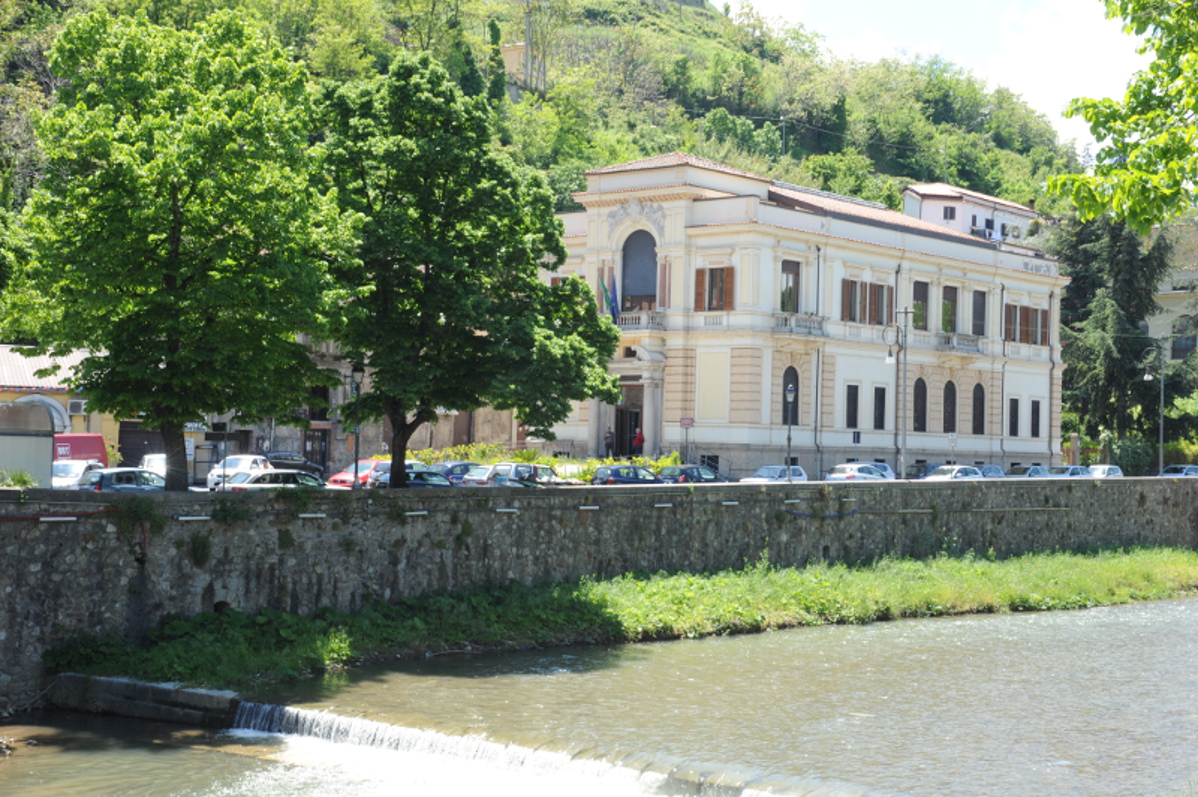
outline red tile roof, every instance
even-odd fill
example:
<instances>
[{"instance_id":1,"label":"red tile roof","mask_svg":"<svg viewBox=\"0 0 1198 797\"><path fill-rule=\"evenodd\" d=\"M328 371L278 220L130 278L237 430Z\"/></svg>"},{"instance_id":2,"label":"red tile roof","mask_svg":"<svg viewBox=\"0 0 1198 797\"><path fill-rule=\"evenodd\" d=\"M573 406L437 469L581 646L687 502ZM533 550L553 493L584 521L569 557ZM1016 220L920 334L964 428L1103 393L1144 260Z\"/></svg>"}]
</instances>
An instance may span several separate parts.
<instances>
[{"instance_id":1,"label":"red tile roof","mask_svg":"<svg viewBox=\"0 0 1198 797\"><path fill-rule=\"evenodd\" d=\"M1031 208L1017 203L963 188L941 183L929 183L925 184L912 184L907 187L908 190L922 197L959 198L968 198L983 202L1001 205L1011 208L1033 213L1036 212Z\"/></svg>"},{"instance_id":2,"label":"red tile roof","mask_svg":"<svg viewBox=\"0 0 1198 797\"><path fill-rule=\"evenodd\" d=\"M800 187L775 184L771 189L771 199L780 200L779 205L797 203L799 207L810 211L831 213L860 219L864 221L909 229L914 232L932 233L974 243L988 243L977 237L889 209L875 203L858 201L815 190L804 190Z\"/></svg>"}]
</instances>

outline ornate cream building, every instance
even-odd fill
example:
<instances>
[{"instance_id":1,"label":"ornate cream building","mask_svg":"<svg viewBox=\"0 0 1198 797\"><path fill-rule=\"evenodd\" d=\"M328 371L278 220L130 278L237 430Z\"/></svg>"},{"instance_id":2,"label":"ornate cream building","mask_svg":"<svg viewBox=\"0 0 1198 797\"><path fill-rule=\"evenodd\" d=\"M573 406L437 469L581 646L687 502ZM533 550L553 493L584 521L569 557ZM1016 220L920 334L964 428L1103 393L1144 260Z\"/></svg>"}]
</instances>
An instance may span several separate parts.
<instances>
[{"instance_id":1,"label":"ornate cream building","mask_svg":"<svg viewBox=\"0 0 1198 797\"><path fill-rule=\"evenodd\" d=\"M841 461L919 462L1024 464L1056 462L1060 451L1061 360L1057 327L1062 279L1056 261L1018 243L1036 212L1013 203L943 185L912 186L904 197L906 214L873 203L790 185L678 152L588 172L588 189L575 197L586 211L562 215L570 258L551 279L577 274L591 285L604 309L613 293L622 340L610 370L619 376L624 398L619 407L587 402L557 428L558 441L545 447L578 455L602 455L605 429L614 429L618 454L628 451L636 428L644 429L646 455L685 449L693 460L705 459L733 478L785 458L790 431L793 457L814 479ZM787 386L796 396L788 415Z\"/></svg>"}]
</instances>

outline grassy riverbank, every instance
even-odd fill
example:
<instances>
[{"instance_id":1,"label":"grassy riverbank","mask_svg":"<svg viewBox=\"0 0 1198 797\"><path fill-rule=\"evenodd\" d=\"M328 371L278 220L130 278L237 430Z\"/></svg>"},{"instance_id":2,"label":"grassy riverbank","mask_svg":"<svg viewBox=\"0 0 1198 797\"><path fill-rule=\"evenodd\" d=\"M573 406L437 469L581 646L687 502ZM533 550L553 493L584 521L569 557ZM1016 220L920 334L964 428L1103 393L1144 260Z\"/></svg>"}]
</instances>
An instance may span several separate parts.
<instances>
[{"instance_id":1,"label":"grassy riverbank","mask_svg":"<svg viewBox=\"0 0 1198 797\"><path fill-rule=\"evenodd\" d=\"M363 660L479 649L506 649L578 643L632 642L751 632L790 627L971 613L1071 609L1175 597L1198 590L1198 552L1172 549L1141 549L1088 555L1057 553L1035 554L999 561L971 556L920 561L890 559L862 567L815 565L803 569L775 568L764 561L741 570L709 574L637 575L529 588L515 584L489 590L420 596L394 605L374 604L350 615L326 609L309 618L268 610L250 617L235 611L166 620L138 647L109 638L81 638L44 655L48 669L234 687L265 680L286 679Z\"/></svg>"}]
</instances>

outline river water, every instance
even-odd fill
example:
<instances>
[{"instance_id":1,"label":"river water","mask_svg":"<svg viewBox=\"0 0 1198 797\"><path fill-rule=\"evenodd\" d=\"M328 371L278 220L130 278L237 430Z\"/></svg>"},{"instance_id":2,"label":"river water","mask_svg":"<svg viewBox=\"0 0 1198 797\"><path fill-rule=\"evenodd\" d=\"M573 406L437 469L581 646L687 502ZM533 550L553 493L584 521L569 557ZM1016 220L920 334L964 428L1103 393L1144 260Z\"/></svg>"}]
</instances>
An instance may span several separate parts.
<instances>
[{"instance_id":1,"label":"river water","mask_svg":"<svg viewBox=\"0 0 1198 797\"><path fill-rule=\"evenodd\" d=\"M1073 612L981 616L817 628L744 636L609 648L577 648L488 656L450 656L354 671L254 696L255 701L295 705L293 725L344 740L240 730L220 734L105 718L53 713L27 726L0 726L0 737L17 738L15 754L0 763L0 795L316 795L339 794L486 795L796 794L847 797L861 795L1044 795L1176 797L1198 795L1198 598Z\"/></svg>"}]
</instances>

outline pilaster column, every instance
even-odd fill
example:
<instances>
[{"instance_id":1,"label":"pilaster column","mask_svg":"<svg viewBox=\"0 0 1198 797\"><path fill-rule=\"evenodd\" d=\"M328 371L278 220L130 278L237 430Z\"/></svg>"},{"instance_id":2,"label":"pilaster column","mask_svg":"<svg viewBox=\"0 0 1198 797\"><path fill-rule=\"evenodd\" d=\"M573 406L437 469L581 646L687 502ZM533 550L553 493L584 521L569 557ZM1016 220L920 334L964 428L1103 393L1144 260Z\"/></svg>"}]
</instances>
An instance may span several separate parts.
<instances>
[{"instance_id":1,"label":"pilaster column","mask_svg":"<svg viewBox=\"0 0 1198 797\"><path fill-rule=\"evenodd\" d=\"M645 443L644 450L645 456L657 456L660 451L662 437L661 422L662 381L658 378L650 381L646 380L644 384L644 414L642 430L645 436Z\"/></svg>"},{"instance_id":2,"label":"pilaster column","mask_svg":"<svg viewBox=\"0 0 1198 797\"><path fill-rule=\"evenodd\" d=\"M602 439L603 433L602 420L602 402L596 398L589 399L588 423L587 456L592 457L599 457L603 455L603 446Z\"/></svg>"}]
</instances>

